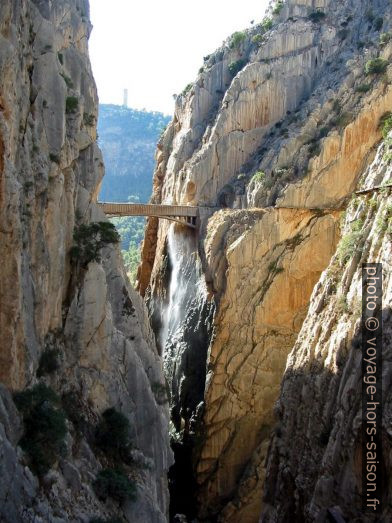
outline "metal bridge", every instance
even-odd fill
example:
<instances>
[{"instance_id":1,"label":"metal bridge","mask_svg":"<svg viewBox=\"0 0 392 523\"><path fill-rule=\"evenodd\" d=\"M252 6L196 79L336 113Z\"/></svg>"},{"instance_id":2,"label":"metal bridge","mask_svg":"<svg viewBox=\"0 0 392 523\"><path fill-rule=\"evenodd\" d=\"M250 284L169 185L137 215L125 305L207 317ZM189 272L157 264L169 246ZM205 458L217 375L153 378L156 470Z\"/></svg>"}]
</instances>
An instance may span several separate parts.
<instances>
[{"instance_id":1,"label":"metal bridge","mask_svg":"<svg viewBox=\"0 0 392 523\"><path fill-rule=\"evenodd\" d=\"M144 216L162 218L177 222L192 228L196 228L196 220L199 215L199 208L195 206L169 205L161 204L140 204L120 203L98 202L99 207L103 210L104 213L110 216Z\"/></svg>"}]
</instances>

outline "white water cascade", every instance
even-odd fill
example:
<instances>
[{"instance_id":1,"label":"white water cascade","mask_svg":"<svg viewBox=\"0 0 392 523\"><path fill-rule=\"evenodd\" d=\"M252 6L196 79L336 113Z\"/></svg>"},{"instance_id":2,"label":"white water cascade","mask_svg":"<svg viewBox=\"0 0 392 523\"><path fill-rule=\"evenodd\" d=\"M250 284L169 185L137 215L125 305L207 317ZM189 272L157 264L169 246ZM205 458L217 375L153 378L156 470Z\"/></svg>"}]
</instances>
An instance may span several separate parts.
<instances>
[{"instance_id":1,"label":"white water cascade","mask_svg":"<svg viewBox=\"0 0 392 523\"><path fill-rule=\"evenodd\" d=\"M214 304L208 297L207 288L198 251L198 239L194 231L185 229L172 224L169 230L167 240L168 267L170 278L167 290L168 299L163 303L155 303L160 319L159 339L163 357L165 375L170 386L172 420L178 430L195 415L197 407L203 399L206 370L206 360L212 327Z\"/></svg>"},{"instance_id":2,"label":"white water cascade","mask_svg":"<svg viewBox=\"0 0 392 523\"><path fill-rule=\"evenodd\" d=\"M185 318L187 306L190 300L195 297L196 271L197 259L195 238L186 232L176 232L174 224L170 226L168 234L168 254L171 266L171 273L169 291L169 299L168 304L162 309L162 326L160 336L161 346L164 348L168 340L174 338L182 322Z\"/></svg>"}]
</instances>

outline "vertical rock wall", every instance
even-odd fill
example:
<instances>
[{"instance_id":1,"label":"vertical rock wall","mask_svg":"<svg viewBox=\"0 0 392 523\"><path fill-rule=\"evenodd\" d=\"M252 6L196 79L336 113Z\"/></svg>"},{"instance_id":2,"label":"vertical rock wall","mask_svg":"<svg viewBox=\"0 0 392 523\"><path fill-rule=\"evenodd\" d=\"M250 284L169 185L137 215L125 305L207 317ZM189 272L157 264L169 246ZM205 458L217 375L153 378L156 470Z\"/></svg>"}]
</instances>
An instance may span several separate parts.
<instances>
[{"instance_id":1,"label":"vertical rock wall","mask_svg":"<svg viewBox=\"0 0 392 523\"><path fill-rule=\"evenodd\" d=\"M312 293L309 312L288 359L280 394L275 411L277 420L267 461L263 514L262 521L325 521L329 510L333 509L348 521L389 521L391 517L391 487L389 479L391 466L391 407L390 388L392 371L391 352L391 306L392 205L391 188L351 199L343 224L343 238L330 264ZM382 431L383 461L380 465L384 473L383 510L382 515L363 514L362 505L361 437L362 417L362 345L360 328L362 291L361 264L366 262L383 264L383 370L383 426ZM391 182L392 167L386 156L388 145L383 143L377 150L374 160L361 178L361 187L366 188ZM349 248L353 251L349 259L343 258ZM355 245L351 242L355 235Z\"/></svg>"},{"instance_id":2,"label":"vertical rock wall","mask_svg":"<svg viewBox=\"0 0 392 523\"><path fill-rule=\"evenodd\" d=\"M17 2L5 0L0 5L0 239L1 257L0 286L0 381L13 391L36 385L39 360L45 349L54 348L59 351L60 367L54 373L40 379L57 392L65 406L65 399L72 397L71 413L84 420L82 433L74 420L68 418L66 450L41 484L26 466L26 459L16 445L22 434L21 423L8 391L3 388L0 412L1 456L0 519L7 522L28 521L86 521L94 517L124 516L127 521L166 522L168 502L166 473L172 459L168 441L168 406L154 393L164 382L160 361L143 302L128 284L118 248L110 244L102 251L101 262L92 261L83 269L70 259L74 227L105 219L95 204L104 169L101 154L96 142L97 94L88 56L88 38L91 30L88 1L82 0L54 2L48 0L24 0ZM134 467L132 474L137 486L137 501L120 506L99 500L93 491L92 484L99 470L108 465L94 447L94 432L103 411L110 407L120 410L130 421L132 443L142 467Z\"/></svg>"}]
</instances>

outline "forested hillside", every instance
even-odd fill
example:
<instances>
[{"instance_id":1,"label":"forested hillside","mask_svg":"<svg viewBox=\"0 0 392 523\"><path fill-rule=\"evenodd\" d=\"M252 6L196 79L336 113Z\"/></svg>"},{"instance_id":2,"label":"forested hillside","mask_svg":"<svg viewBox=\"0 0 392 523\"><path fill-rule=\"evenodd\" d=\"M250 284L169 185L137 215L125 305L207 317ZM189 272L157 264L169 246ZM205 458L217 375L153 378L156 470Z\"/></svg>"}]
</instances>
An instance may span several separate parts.
<instances>
[{"instance_id":1,"label":"forested hillside","mask_svg":"<svg viewBox=\"0 0 392 523\"><path fill-rule=\"evenodd\" d=\"M171 118L158 112L139 111L121 106L101 104L99 110L99 119L98 123L99 143L103 153L106 174L103 180L99 199L103 201L134 202L145 202L149 200L152 188L152 179L154 168L154 153L159 136ZM123 253L126 267L131 277L140 260L139 248L143 235L145 218L117 218L113 220L121 236Z\"/></svg>"}]
</instances>

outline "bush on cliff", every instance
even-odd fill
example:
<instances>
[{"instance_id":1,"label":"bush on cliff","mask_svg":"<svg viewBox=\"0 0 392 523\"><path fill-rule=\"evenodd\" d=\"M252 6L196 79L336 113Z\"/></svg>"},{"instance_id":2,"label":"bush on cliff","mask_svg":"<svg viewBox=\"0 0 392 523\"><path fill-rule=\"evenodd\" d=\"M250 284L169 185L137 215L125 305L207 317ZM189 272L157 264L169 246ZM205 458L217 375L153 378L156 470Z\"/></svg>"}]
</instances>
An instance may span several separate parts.
<instances>
[{"instance_id":1,"label":"bush on cliff","mask_svg":"<svg viewBox=\"0 0 392 523\"><path fill-rule=\"evenodd\" d=\"M186 86L181 93L182 96L186 96L191 89L192 89L193 85L194 84L190 83L186 85Z\"/></svg>"},{"instance_id":2,"label":"bush on cliff","mask_svg":"<svg viewBox=\"0 0 392 523\"><path fill-rule=\"evenodd\" d=\"M121 470L115 469L103 469L98 474L93 484L94 490L98 498L105 500L109 497L121 503L127 500L135 501L136 497L136 484L128 478Z\"/></svg>"},{"instance_id":3,"label":"bush on cliff","mask_svg":"<svg viewBox=\"0 0 392 523\"><path fill-rule=\"evenodd\" d=\"M376 58L370 60L366 62L365 67L365 72L367 75L374 74L379 74L384 73L388 65L388 61L384 59L380 58Z\"/></svg>"},{"instance_id":4,"label":"bush on cliff","mask_svg":"<svg viewBox=\"0 0 392 523\"><path fill-rule=\"evenodd\" d=\"M69 114L75 113L77 110L79 102L77 97L73 96L70 96L66 98L66 113Z\"/></svg>"},{"instance_id":5,"label":"bush on cliff","mask_svg":"<svg viewBox=\"0 0 392 523\"><path fill-rule=\"evenodd\" d=\"M75 227L73 238L74 238L74 244L70 252L71 260L85 267L92 261L101 262L101 257L100 252L103 247L109 244L117 243L120 241L120 237L112 223L108 222L95 222L87 225L85 224Z\"/></svg>"},{"instance_id":6,"label":"bush on cliff","mask_svg":"<svg viewBox=\"0 0 392 523\"><path fill-rule=\"evenodd\" d=\"M252 37L252 43L253 43L259 46L263 44L265 41L265 36L262 34L257 34Z\"/></svg>"},{"instance_id":7,"label":"bush on cliff","mask_svg":"<svg viewBox=\"0 0 392 523\"><path fill-rule=\"evenodd\" d=\"M246 33L242 31L237 31L230 37L230 41L229 46L231 49L238 48L240 44L244 41L246 37Z\"/></svg>"},{"instance_id":8,"label":"bush on cliff","mask_svg":"<svg viewBox=\"0 0 392 523\"><path fill-rule=\"evenodd\" d=\"M233 77L244 67L246 63L244 60L241 59L234 62L230 63L229 67L228 65L229 70Z\"/></svg>"},{"instance_id":9,"label":"bush on cliff","mask_svg":"<svg viewBox=\"0 0 392 523\"><path fill-rule=\"evenodd\" d=\"M390 32L386 32L388 33L381 33L379 39L380 45L383 46L387 44L392 38L392 33Z\"/></svg>"},{"instance_id":10,"label":"bush on cliff","mask_svg":"<svg viewBox=\"0 0 392 523\"><path fill-rule=\"evenodd\" d=\"M255 182L260 183L264 181L266 176L264 171L258 171L252 176L251 181L251 182Z\"/></svg>"},{"instance_id":11,"label":"bush on cliff","mask_svg":"<svg viewBox=\"0 0 392 523\"><path fill-rule=\"evenodd\" d=\"M28 456L31 469L38 475L43 475L51 468L63 451L65 447L64 439L67 431L65 414L61 408L59 408L60 402L58 397L52 389L43 384L38 384L30 389L14 394L14 401L23 418L24 426L24 434L19 444Z\"/></svg>"},{"instance_id":12,"label":"bush on cliff","mask_svg":"<svg viewBox=\"0 0 392 523\"><path fill-rule=\"evenodd\" d=\"M283 8L283 4L282 0L278 0L278 1L275 5L272 12L274 15L278 15L282 9Z\"/></svg>"},{"instance_id":13,"label":"bush on cliff","mask_svg":"<svg viewBox=\"0 0 392 523\"><path fill-rule=\"evenodd\" d=\"M39 361L39 366L37 372L37 377L41 377L48 374L51 374L56 371L59 367L59 351L56 349L46 349L42 354Z\"/></svg>"},{"instance_id":14,"label":"bush on cliff","mask_svg":"<svg viewBox=\"0 0 392 523\"><path fill-rule=\"evenodd\" d=\"M382 131L383 138L386 139L390 131L392 131L392 113L390 112L386 112L380 119L380 123L379 125Z\"/></svg>"},{"instance_id":15,"label":"bush on cliff","mask_svg":"<svg viewBox=\"0 0 392 523\"><path fill-rule=\"evenodd\" d=\"M310 14L308 18L314 23L316 23L322 21L325 17L326 16L325 13L319 10L318 10L311 13Z\"/></svg>"},{"instance_id":16,"label":"bush on cliff","mask_svg":"<svg viewBox=\"0 0 392 523\"><path fill-rule=\"evenodd\" d=\"M341 265L345 264L361 249L362 231L363 222L360 218L351 224L351 231L346 234L341 240L338 246L337 253L337 257Z\"/></svg>"},{"instance_id":17,"label":"bush on cliff","mask_svg":"<svg viewBox=\"0 0 392 523\"><path fill-rule=\"evenodd\" d=\"M130 429L130 424L127 417L113 408L109 408L103 412L101 420L96 429L96 443L98 447L108 455L115 459L122 459L127 460L131 446Z\"/></svg>"},{"instance_id":18,"label":"bush on cliff","mask_svg":"<svg viewBox=\"0 0 392 523\"><path fill-rule=\"evenodd\" d=\"M267 17L263 19L261 23L261 27L262 27L264 31L267 31L271 29L273 24L272 19L268 17Z\"/></svg>"}]
</instances>

